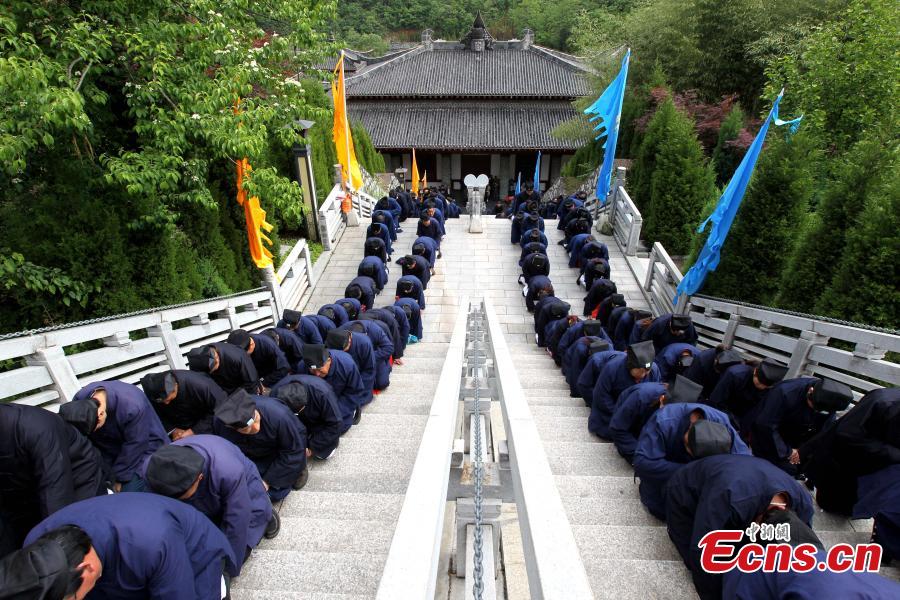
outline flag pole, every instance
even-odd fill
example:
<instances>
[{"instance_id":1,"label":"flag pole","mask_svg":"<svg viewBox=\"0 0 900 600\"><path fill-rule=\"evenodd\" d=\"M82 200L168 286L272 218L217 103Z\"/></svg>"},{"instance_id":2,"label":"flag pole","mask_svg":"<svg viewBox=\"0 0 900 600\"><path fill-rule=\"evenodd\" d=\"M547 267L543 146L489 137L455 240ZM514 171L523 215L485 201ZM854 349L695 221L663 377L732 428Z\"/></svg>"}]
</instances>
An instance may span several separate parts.
<instances>
[{"instance_id":1,"label":"flag pole","mask_svg":"<svg viewBox=\"0 0 900 600\"><path fill-rule=\"evenodd\" d=\"M348 173L345 181L347 188L344 193L349 193L352 182L352 177L350 161L350 150L349 131L350 125L346 102L345 74L344 69L344 59L345 53L342 48L339 62L340 66L340 78L342 90L343 113L346 121L345 132L345 148L348 165L347 164ZM361 200L357 208L358 216L362 218L361 209Z\"/></svg>"}]
</instances>

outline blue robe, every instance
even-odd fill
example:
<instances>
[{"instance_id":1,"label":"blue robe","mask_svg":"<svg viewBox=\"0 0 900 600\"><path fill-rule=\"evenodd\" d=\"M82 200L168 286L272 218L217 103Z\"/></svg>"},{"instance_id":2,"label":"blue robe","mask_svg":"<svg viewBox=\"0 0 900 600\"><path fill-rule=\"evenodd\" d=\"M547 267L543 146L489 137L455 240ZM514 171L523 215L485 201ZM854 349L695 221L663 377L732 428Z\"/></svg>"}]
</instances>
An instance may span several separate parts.
<instances>
[{"instance_id":1,"label":"blue robe","mask_svg":"<svg viewBox=\"0 0 900 600\"><path fill-rule=\"evenodd\" d=\"M405 312L399 305L394 304L386 306L381 309L392 314L398 326L401 345L401 352L398 354L396 346L394 354L395 358L402 357L406 347L411 329L410 321Z\"/></svg>"},{"instance_id":2,"label":"blue robe","mask_svg":"<svg viewBox=\"0 0 900 600\"><path fill-rule=\"evenodd\" d=\"M720 597L722 577L702 571L698 543L709 531L725 529L743 530L766 510L772 497L778 492L788 492L792 510L806 525L812 525L814 510L810 496L803 485L765 461L754 457L737 455L717 455L694 461L677 469L670 479L666 491L666 517L668 533L686 565L691 570L696 589L703 598ZM757 600L767 596L753 596ZM822 597L840 597L827 594Z\"/></svg>"},{"instance_id":3,"label":"blue robe","mask_svg":"<svg viewBox=\"0 0 900 600\"><path fill-rule=\"evenodd\" d=\"M518 263L519 267L523 266L525 259L531 254L547 254L547 245L539 242L530 242L522 246Z\"/></svg>"},{"instance_id":4,"label":"blue robe","mask_svg":"<svg viewBox=\"0 0 900 600\"><path fill-rule=\"evenodd\" d=\"M385 331L384 327L376 320L361 320L357 321L352 321L342 328L350 330L350 325L354 323L362 323L373 346L375 354L376 366L376 372L374 389L379 390L384 389L389 384L389 377L392 370L392 359L394 352L394 347L392 339Z\"/></svg>"},{"instance_id":5,"label":"blue robe","mask_svg":"<svg viewBox=\"0 0 900 600\"><path fill-rule=\"evenodd\" d=\"M412 275L418 278L422 284L423 290L427 288L431 275L430 271L431 267L427 258L420 256L413 255L415 265L411 268L404 265L402 268L401 276Z\"/></svg>"},{"instance_id":6,"label":"blue robe","mask_svg":"<svg viewBox=\"0 0 900 600\"><path fill-rule=\"evenodd\" d=\"M416 235L420 237L424 236L432 239L436 243L439 249L441 238L443 234L441 224L433 217L429 219L428 224L423 223L421 220L418 222Z\"/></svg>"},{"instance_id":7,"label":"blue robe","mask_svg":"<svg viewBox=\"0 0 900 600\"><path fill-rule=\"evenodd\" d=\"M188 370L171 370L178 385L178 390L175 398L168 404L151 402L152 407L159 417L164 430L168 432L175 428L184 429L191 429L194 434L211 433L214 411L219 402L227 398L227 394L206 374Z\"/></svg>"},{"instance_id":8,"label":"blue robe","mask_svg":"<svg viewBox=\"0 0 900 600\"><path fill-rule=\"evenodd\" d=\"M568 266L571 268L581 268L582 264L581 250L584 245L591 234L587 233L574 235L570 240L567 249L569 253L569 259Z\"/></svg>"},{"instance_id":9,"label":"blue robe","mask_svg":"<svg viewBox=\"0 0 900 600\"><path fill-rule=\"evenodd\" d=\"M334 319L331 319L335 326L339 327L350 320L348 312L341 304L335 303L332 303L321 306L317 314L325 316L328 318L324 313L327 308L334 312ZM340 300L340 302L347 301L353 302L361 308L361 305L358 300L345 298ZM295 360L290 363L294 364L303 358L299 357ZM377 257L371 257L377 259Z\"/></svg>"},{"instance_id":10,"label":"blue robe","mask_svg":"<svg viewBox=\"0 0 900 600\"><path fill-rule=\"evenodd\" d=\"M644 426L638 439L633 462L635 473L641 480L639 490L641 501L654 516L665 520L665 486L669 479L685 464L693 460L684 445L684 436L690 425L689 414L696 409L702 410L707 420L724 425L729 429L732 439L730 454L752 455L750 450L731 426L728 416L723 413L703 404L687 403L677 403L664 406L653 414Z\"/></svg>"},{"instance_id":11,"label":"blue robe","mask_svg":"<svg viewBox=\"0 0 900 600\"><path fill-rule=\"evenodd\" d=\"M350 281L345 290L345 295L349 296L350 287L355 285L361 289L362 295L359 299L361 303L366 310L370 310L374 305L375 296L378 292L376 283L371 277L365 276L358 276Z\"/></svg>"},{"instance_id":12,"label":"blue robe","mask_svg":"<svg viewBox=\"0 0 900 600\"><path fill-rule=\"evenodd\" d=\"M547 236L541 231L539 236L531 237L535 234L531 234L528 232L533 230L529 230L522 233L520 237L519 243L523 248L527 243L537 242L548 246L549 242Z\"/></svg>"},{"instance_id":13,"label":"blue robe","mask_svg":"<svg viewBox=\"0 0 900 600\"><path fill-rule=\"evenodd\" d=\"M536 304L538 300L537 295L539 291L548 287L552 289L552 282L549 277L541 275L536 275L529 279L527 292L525 298L526 307L529 312L533 312L536 308Z\"/></svg>"},{"instance_id":14,"label":"blue robe","mask_svg":"<svg viewBox=\"0 0 900 600\"><path fill-rule=\"evenodd\" d=\"M599 378L603 368L609 360L617 356L624 356L623 352L610 349L608 350L596 353L590 356L584 366L576 381L576 391L588 407L592 406L593 398L593 390Z\"/></svg>"},{"instance_id":15,"label":"blue robe","mask_svg":"<svg viewBox=\"0 0 900 600\"><path fill-rule=\"evenodd\" d=\"M378 223L373 223L368 226L366 233L367 239L375 237L380 239L384 242L386 251L389 256L393 253L392 244L391 233L389 229L386 225Z\"/></svg>"},{"instance_id":16,"label":"blue robe","mask_svg":"<svg viewBox=\"0 0 900 600\"><path fill-rule=\"evenodd\" d=\"M584 320L579 320L570 327L562 337L555 351L559 356L565 356L571 346L579 339L584 336ZM612 343L605 331L602 331L600 339L604 340L612 345Z\"/></svg>"},{"instance_id":17,"label":"blue robe","mask_svg":"<svg viewBox=\"0 0 900 600\"><path fill-rule=\"evenodd\" d=\"M672 382L679 373L678 369L677 362L683 352L687 351L696 359L699 350L693 345L685 343L677 342L668 345L656 354L654 361L659 369L661 381L668 382Z\"/></svg>"},{"instance_id":18,"label":"blue robe","mask_svg":"<svg viewBox=\"0 0 900 600\"><path fill-rule=\"evenodd\" d=\"M256 466L233 444L216 435L195 435L173 442L174 445L192 448L204 458L204 464L201 472L203 476L196 492L192 497L184 501L208 517L227 537L236 560L236 567L230 570L229 575L237 577L250 550L256 547L262 538L267 524L272 516L272 505ZM149 457L142 467L142 476L146 473Z\"/></svg>"},{"instance_id":19,"label":"blue robe","mask_svg":"<svg viewBox=\"0 0 900 600\"><path fill-rule=\"evenodd\" d=\"M589 336L580 338L566 350L565 354L562 358L562 363L561 367L566 380L570 387L571 396L577 396L577 380L587 362L590 357L590 346L593 342L600 341L604 341L604 338L598 337Z\"/></svg>"},{"instance_id":20,"label":"blue robe","mask_svg":"<svg viewBox=\"0 0 900 600\"><path fill-rule=\"evenodd\" d=\"M375 218L379 215L384 215L385 219L383 224L387 229L389 233L391 241L397 241L397 236L396 227L392 211L389 210L375 209L372 214L373 224L375 224Z\"/></svg>"},{"instance_id":21,"label":"blue robe","mask_svg":"<svg viewBox=\"0 0 900 600\"><path fill-rule=\"evenodd\" d=\"M414 275L404 275L398 279L398 284L396 296L400 298L399 287L400 281L411 281L413 284L413 290L409 296L403 296L406 297L411 297L417 300L418 303L421 310L426 309L426 303L423 285L421 281Z\"/></svg>"},{"instance_id":22,"label":"blue robe","mask_svg":"<svg viewBox=\"0 0 900 600\"><path fill-rule=\"evenodd\" d=\"M348 322L355 319L362 311L362 305L359 300L352 298L342 298L335 300L334 304L340 306L348 317L339 324L335 323L337 327L341 327ZM350 303L355 310L356 317L342 306L344 303Z\"/></svg>"},{"instance_id":23,"label":"blue robe","mask_svg":"<svg viewBox=\"0 0 900 600\"><path fill-rule=\"evenodd\" d=\"M425 253L424 257L428 260L430 267L434 267L436 260L436 255L439 248L439 243L432 238L427 236L419 236L413 243L413 245L420 244L425 245Z\"/></svg>"},{"instance_id":24,"label":"blue robe","mask_svg":"<svg viewBox=\"0 0 900 600\"><path fill-rule=\"evenodd\" d=\"M77 400L89 398L97 388L105 388L107 396L107 415L105 424L88 436L93 445L99 450L106 471L114 482L129 483L138 475L138 470L144 459L161 446L169 443L168 436L145 394L136 386L119 381L102 381L92 383L82 388L72 399Z\"/></svg>"},{"instance_id":25,"label":"blue robe","mask_svg":"<svg viewBox=\"0 0 900 600\"><path fill-rule=\"evenodd\" d=\"M369 402L372 396L372 389L366 387L360 376L358 368L350 355L342 351L336 350L329 350L332 361L331 367L327 375L323 378L331 387L337 399L345 431L351 427L355 411ZM301 374L309 374L308 369L302 361L298 365L297 372Z\"/></svg>"},{"instance_id":26,"label":"blue robe","mask_svg":"<svg viewBox=\"0 0 900 600\"><path fill-rule=\"evenodd\" d=\"M610 328L613 332L612 337L615 350L624 351L631 342L630 337L635 325L634 313L626 308L617 321L614 328L611 324Z\"/></svg>"},{"instance_id":27,"label":"blue robe","mask_svg":"<svg viewBox=\"0 0 900 600\"><path fill-rule=\"evenodd\" d=\"M302 359L302 354L303 342L295 331L281 327L275 327L274 330L279 338L279 346L288 361L289 365L293 365L298 361Z\"/></svg>"},{"instance_id":28,"label":"blue robe","mask_svg":"<svg viewBox=\"0 0 900 600\"><path fill-rule=\"evenodd\" d=\"M666 314L657 317L647 329L643 333L642 341L653 341L657 355L661 352L663 348L672 343L687 343L695 346L697 342L697 333L692 323L681 335L677 335L670 330L670 322L673 314Z\"/></svg>"},{"instance_id":29,"label":"blue robe","mask_svg":"<svg viewBox=\"0 0 900 600\"><path fill-rule=\"evenodd\" d=\"M307 433L304 426L285 405L272 398L263 396L253 396L257 409L261 417L260 431L252 435L244 435L227 426L219 418L214 421L214 433L237 446L257 467L262 478L269 486L269 495L274 501L285 497L306 466Z\"/></svg>"},{"instance_id":30,"label":"blue robe","mask_svg":"<svg viewBox=\"0 0 900 600\"><path fill-rule=\"evenodd\" d=\"M268 336L260 334L249 334L255 344L254 350L250 357L263 384L268 387L284 377L290 372L290 364L277 343Z\"/></svg>"},{"instance_id":31,"label":"blue robe","mask_svg":"<svg viewBox=\"0 0 900 600\"><path fill-rule=\"evenodd\" d=\"M406 336L401 335L402 330L392 307L383 307L367 311L361 318L361 320L376 320L382 324L382 328L391 340L393 346L393 350L391 355L394 359L398 358L402 358L408 337L408 332Z\"/></svg>"},{"instance_id":32,"label":"blue robe","mask_svg":"<svg viewBox=\"0 0 900 600\"><path fill-rule=\"evenodd\" d=\"M351 335L351 347L346 352L350 355L357 367L363 383L369 390L374 389L376 374L376 363L374 349L373 345L370 339L366 334L354 332ZM371 395L367 402L371 400Z\"/></svg>"},{"instance_id":33,"label":"blue robe","mask_svg":"<svg viewBox=\"0 0 900 600\"><path fill-rule=\"evenodd\" d=\"M621 456L632 462L639 436L644 425L660 406L659 399L666 391L666 386L661 383L652 382L637 384L622 392L610 422L609 427L610 436Z\"/></svg>"},{"instance_id":34,"label":"blue robe","mask_svg":"<svg viewBox=\"0 0 900 600\"><path fill-rule=\"evenodd\" d=\"M875 518L875 541L883 546L885 553L896 559L900 559L900 464L896 464L859 478L857 486L857 501L853 508L852 518L856 519L869 518Z\"/></svg>"},{"instance_id":35,"label":"blue robe","mask_svg":"<svg viewBox=\"0 0 900 600\"><path fill-rule=\"evenodd\" d=\"M694 361L691 366L687 368L682 375L704 387L701 393L701 398L705 399L709 398L720 378L721 374L715 369L716 348L711 348L701 351L694 357Z\"/></svg>"},{"instance_id":36,"label":"blue robe","mask_svg":"<svg viewBox=\"0 0 900 600\"><path fill-rule=\"evenodd\" d=\"M338 400L332 387L327 381L314 375L304 374L294 374L287 377L272 388L272 394L276 395L279 388L291 383L298 383L303 385L307 391L307 406L297 415L307 430L307 447L313 451L315 456L326 459L338 445L340 436L350 427L344 424Z\"/></svg>"},{"instance_id":37,"label":"blue robe","mask_svg":"<svg viewBox=\"0 0 900 600\"><path fill-rule=\"evenodd\" d=\"M395 306L400 307L408 306L410 310L409 324L410 334L416 337L420 342L423 338L423 328L421 318L421 310L417 301L410 298L400 298L395 301Z\"/></svg>"},{"instance_id":38,"label":"blue robe","mask_svg":"<svg viewBox=\"0 0 900 600\"><path fill-rule=\"evenodd\" d=\"M252 394L259 391L260 377L252 360L246 351L232 344L222 342L212 344L219 356L218 368L208 375L229 395L238 389L243 389Z\"/></svg>"},{"instance_id":39,"label":"blue robe","mask_svg":"<svg viewBox=\"0 0 900 600\"><path fill-rule=\"evenodd\" d=\"M375 208L379 211L386 212L391 215L391 218L393 222L395 231L399 227L400 219L403 211L399 202L394 197L388 197L380 199Z\"/></svg>"},{"instance_id":40,"label":"blue robe","mask_svg":"<svg viewBox=\"0 0 900 600\"><path fill-rule=\"evenodd\" d=\"M323 338L318 326L317 321L308 315L304 315L300 317L300 321L297 328L292 330L300 339L303 344L323 344ZM287 325L283 318L277 322L276 328L283 328L288 329Z\"/></svg>"},{"instance_id":41,"label":"blue robe","mask_svg":"<svg viewBox=\"0 0 900 600\"><path fill-rule=\"evenodd\" d=\"M28 545L45 533L65 525L76 525L87 533L102 565L102 575L88 597L93 600L219 600L223 563L229 571L236 568L237 560L225 535L203 514L180 501L149 493L121 493L96 497L73 504L51 515L31 531L26 540Z\"/></svg>"},{"instance_id":42,"label":"blue robe","mask_svg":"<svg viewBox=\"0 0 900 600\"><path fill-rule=\"evenodd\" d=\"M559 319L548 322L545 326L545 329L542 335L538 337L539 345L548 348L553 356L558 365L562 362L553 351L554 344L558 345L558 341L567 332L571 325L568 319Z\"/></svg>"},{"instance_id":43,"label":"blue robe","mask_svg":"<svg viewBox=\"0 0 900 600\"><path fill-rule=\"evenodd\" d=\"M388 273L384 263L378 256L367 256L362 259L357 270L357 275L362 276L366 275L364 267L371 264L371 271L375 274L369 275L374 281L377 292L381 292L388 281ZM340 324L335 323L339 326Z\"/></svg>"},{"instance_id":44,"label":"blue robe","mask_svg":"<svg viewBox=\"0 0 900 600\"><path fill-rule=\"evenodd\" d=\"M324 339L326 338L328 332L336 327L335 323L325 316L318 315L307 317L315 323L315 325L318 330L321 341L317 343L324 343ZM307 342L311 344L316 342Z\"/></svg>"},{"instance_id":45,"label":"blue robe","mask_svg":"<svg viewBox=\"0 0 900 600\"><path fill-rule=\"evenodd\" d=\"M742 364L730 367L723 373L708 400L708 404L720 410L734 415L742 436L749 437L750 429L758 405L765 395L767 390L759 390L754 386L753 379L754 366Z\"/></svg>"},{"instance_id":46,"label":"blue robe","mask_svg":"<svg viewBox=\"0 0 900 600\"><path fill-rule=\"evenodd\" d=\"M591 412L588 423L588 430L603 438L610 439L609 423L615 410L620 394L630 387L638 383L659 382L659 372L655 364L651 365L650 371L640 382L636 382L632 377L627 366L627 356L623 354L610 360L603 368L593 389L592 395Z\"/></svg>"}]
</instances>

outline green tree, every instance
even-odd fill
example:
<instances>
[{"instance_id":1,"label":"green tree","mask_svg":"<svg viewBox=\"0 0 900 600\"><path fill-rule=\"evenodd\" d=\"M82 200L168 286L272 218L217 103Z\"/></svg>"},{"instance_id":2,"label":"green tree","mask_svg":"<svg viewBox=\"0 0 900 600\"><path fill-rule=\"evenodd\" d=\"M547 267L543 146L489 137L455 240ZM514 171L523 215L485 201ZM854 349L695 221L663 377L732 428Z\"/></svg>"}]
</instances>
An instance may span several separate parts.
<instances>
[{"instance_id":1,"label":"green tree","mask_svg":"<svg viewBox=\"0 0 900 600\"><path fill-rule=\"evenodd\" d=\"M720 127L718 140L712 154L712 163L716 173L716 184L722 186L730 179L740 162L744 153L727 142L732 142L738 138L743 127L744 119L743 112L738 105L735 105Z\"/></svg>"},{"instance_id":2,"label":"green tree","mask_svg":"<svg viewBox=\"0 0 900 600\"><path fill-rule=\"evenodd\" d=\"M650 207L652 195L652 178L657 166L656 164L660 146L672 122L676 117L676 109L671 99L666 99L655 112L650 120L644 133L628 178L628 185L629 193L639 210L643 212Z\"/></svg>"}]
</instances>

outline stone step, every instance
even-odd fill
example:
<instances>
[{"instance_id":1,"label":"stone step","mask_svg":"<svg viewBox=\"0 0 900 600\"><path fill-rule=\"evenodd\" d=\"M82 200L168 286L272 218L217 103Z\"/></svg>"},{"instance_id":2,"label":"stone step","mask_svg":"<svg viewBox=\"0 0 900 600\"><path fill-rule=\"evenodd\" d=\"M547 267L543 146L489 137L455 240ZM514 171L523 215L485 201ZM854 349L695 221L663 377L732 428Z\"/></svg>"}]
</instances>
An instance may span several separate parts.
<instances>
[{"instance_id":1,"label":"stone step","mask_svg":"<svg viewBox=\"0 0 900 600\"><path fill-rule=\"evenodd\" d=\"M584 563L596 600L693 600L697 598L689 572L680 560L649 560L635 559L623 560L602 559Z\"/></svg>"},{"instance_id":2,"label":"stone step","mask_svg":"<svg viewBox=\"0 0 900 600\"><path fill-rule=\"evenodd\" d=\"M276 593L290 594L294 598L300 597L307 598L316 593L355 595L371 598L375 595L387 554L374 554L366 552L352 552L329 553L325 552L266 550L261 547L253 552L252 559L245 565L240 577L233 582L236 589L254 589L261 597L270 598Z\"/></svg>"},{"instance_id":3,"label":"stone step","mask_svg":"<svg viewBox=\"0 0 900 600\"><path fill-rule=\"evenodd\" d=\"M558 391L560 395L569 396L569 387L565 380L556 371L526 370L519 370L519 376L521 385L526 394L530 393L530 390L538 390L548 392L543 395L552 395L552 392Z\"/></svg>"},{"instance_id":4,"label":"stone step","mask_svg":"<svg viewBox=\"0 0 900 600\"><path fill-rule=\"evenodd\" d=\"M585 406L583 401L579 398L570 398L567 393L564 398L569 401L573 400L576 402L571 406L550 406L538 404L533 405L529 402L531 412L533 416L540 416L553 417L553 416L582 418L586 427L588 417L590 416L591 409Z\"/></svg>"},{"instance_id":5,"label":"stone step","mask_svg":"<svg viewBox=\"0 0 900 600\"><path fill-rule=\"evenodd\" d=\"M416 453L422 439L415 437L403 437L391 438L385 437L391 432L383 432L382 437L371 438L363 437L350 437L345 435L340 439L340 443L336 453L328 462L343 460L360 460L355 456L351 456L345 459L340 458L346 455L364 454L368 456L378 449L390 448L394 454L401 455L411 452ZM316 464L322 461L314 460L309 464Z\"/></svg>"},{"instance_id":6,"label":"stone step","mask_svg":"<svg viewBox=\"0 0 900 600\"><path fill-rule=\"evenodd\" d=\"M349 475L368 474L395 477L409 476L417 449L413 450L397 452L387 452L373 446L369 455L355 454L349 454L342 456L343 460L339 460L337 455L331 459L324 461L313 461L309 462L310 470L310 485L319 480L339 475Z\"/></svg>"},{"instance_id":7,"label":"stone step","mask_svg":"<svg viewBox=\"0 0 900 600\"><path fill-rule=\"evenodd\" d=\"M665 524L646 511L639 499L633 498L586 498L569 496L562 499L570 522L573 527L584 525L594 526L659 527Z\"/></svg>"},{"instance_id":8,"label":"stone step","mask_svg":"<svg viewBox=\"0 0 900 600\"><path fill-rule=\"evenodd\" d=\"M280 592L268 590L262 591L256 590L238 589L231 592L230 597L233 600L296 600L298 596L297 592L293 591ZM341 594L321 593L317 592L311 593L304 592L302 596L304 600L370 600L371 595L365 594Z\"/></svg>"},{"instance_id":9,"label":"stone step","mask_svg":"<svg viewBox=\"0 0 900 600\"><path fill-rule=\"evenodd\" d=\"M617 476L628 477L633 476L632 467L625 461L617 456L600 457L592 456L575 456L561 457L548 453L548 460L554 475L577 475L600 476Z\"/></svg>"},{"instance_id":10,"label":"stone step","mask_svg":"<svg viewBox=\"0 0 900 600\"><path fill-rule=\"evenodd\" d=\"M406 494L411 466L407 471L399 472L383 473L379 472L373 473L361 468L360 469L335 472L330 472L314 480L315 472L311 472L310 481L301 493L308 491L313 492L321 492L389 494Z\"/></svg>"},{"instance_id":11,"label":"stone step","mask_svg":"<svg viewBox=\"0 0 900 600\"><path fill-rule=\"evenodd\" d=\"M422 356L410 355L411 350L419 344L407 345L406 355L403 359L404 365L394 365L392 376L401 374L432 375L437 379L443 366L443 359L446 354L435 356Z\"/></svg>"},{"instance_id":12,"label":"stone step","mask_svg":"<svg viewBox=\"0 0 900 600\"><path fill-rule=\"evenodd\" d=\"M542 406L553 407L585 407L584 400L580 397L572 397L568 395L533 396L529 395L527 400L530 407Z\"/></svg>"},{"instance_id":13,"label":"stone step","mask_svg":"<svg viewBox=\"0 0 900 600\"><path fill-rule=\"evenodd\" d=\"M596 441L588 442L544 442L544 447L547 454L563 458L574 457L578 457L602 459L616 459L624 461L620 456L613 444L606 442L602 442L595 438Z\"/></svg>"},{"instance_id":14,"label":"stone step","mask_svg":"<svg viewBox=\"0 0 900 600\"><path fill-rule=\"evenodd\" d=\"M560 475L554 476L560 494L563 498L570 497L579 497L596 499L611 498L638 498L638 484L630 474L626 476L592 476Z\"/></svg>"},{"instance_id":15,"label":"stone step","mask_svg":"<svg viewBox=\"0 0 900 600\"><path fill-rule=\"evenodd\" d=\"M281 528L279 535L271 542L279 541L277 547L279 551L338 553L387 553L393 536L394 522L356 520L352 521L311 518L304 516L288 516L280 512Z\"/></svg>"},{"instance_id":16,"label":"stone step","mask_svg":"<svg viewBox=\"0 0 900 600\"><path fill-rule=\"evenodd\" d=\"M665 526L661 521L658 526L642 526L638 527L611 525L592 525L582 524L573 526L573 533L586 566L598 560L625 560L634 559L645 560L682 561L668 536Z\"/></svg>"},{"instance_id":17,"label":"stone step","mask_svg":"<svg viewBox=\"0 0 900 600\"><path fill-rule=\"evenodd\" d=\"M405 415L428 415L430 411L432 403L432 393L416 393L413 391L408 391L402 395L398 394L394 397L388 396L377 399L364 408L364 418L368 415L382 414Z\"/></svg>"},{"instance_id":18,"label":"stone step","mask_svg":"<svg viewBox=\"0 0 900 600\"><path fill-rule=\"evenodd\" d=\"M341 521L358 521L394 524L403 502L403 495L393 494L346 493L310 491L305 489L297 493L290 493L280 507L279 513L282 517L295 516L313 516L317 518Z\"/></svg>"},{"instance_id":19,"label":"stone step","mask_svg":"<svg viewBox=\"0 0 900 600\"><path fill-rule=\"evenodd\" d=\"M546 417L536 417L534 420L540 437L545 443L551 441L590 442L599 441L599 438L588 431L586 420L580 417L569 420L565 422L558 422L562 419L553 419Z\"/></svg>"},{"instance_id":20,"label":"stone step","mask_svg":"<svg viewBox=\"0 0 900 600\"><path fill-rule=\"evenodd\" d=\"M361 424L352 427L341 438L383 438L393 432L403 432L403 437L414 437L420 439L425 427L425 420L422 416L412 415L395 415L368 413L364 406Z\"/></svg>"}]
</instances>

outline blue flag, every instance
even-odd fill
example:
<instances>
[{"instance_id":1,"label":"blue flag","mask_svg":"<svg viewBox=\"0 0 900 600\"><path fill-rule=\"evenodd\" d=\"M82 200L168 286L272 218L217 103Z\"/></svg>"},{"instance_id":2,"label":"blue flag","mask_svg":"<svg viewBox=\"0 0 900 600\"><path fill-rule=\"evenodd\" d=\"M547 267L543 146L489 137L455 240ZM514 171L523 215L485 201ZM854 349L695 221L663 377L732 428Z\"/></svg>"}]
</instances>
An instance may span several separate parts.
<instances>
[{"instance_id":1,"label":"blue flag","mask_svg":"<svg viewBox=\"0 0 900 600\"><path fill-rule=\"evenodd\" d=\"M540 193L540 171L541 153L542 152L538 151L533 183L534 189L537 193Z\"/></svg>"},{"instance_id":2,"label":"blue flag","mask_svg":"<svg viewBox=\"0 0 900 600\"><path fill-rule=\"evenodd\" d=\"M606 135L606 140L603 147L605 149L603 163L596 184L596 195L599 202L605 204L609 189L611 176L614 160L624 95L630 58L630 49L628 49L622 61L620 72L596 101L583 112L591 116L590 122L598 121L594 129L598 133L596 141Z\"/></svg>"},{"instance_id":3,"label":"blue flag","mask_svg":"<svg viewBox=\"0 0 900 600\"><path fill-rule=\"evenodd\" d=\"M683 293L693 295L701 288L708 273L716 269L720 260L720 253L741 203L763 145L771 121L777 126L790 125L790 131L795 133L803 116L789 121L779 120L778 110L783 94L783 89L777 97L769 114L721 196L714 211L698 228L698 233L703 232L708 223L712 222L712 227L698 258L678 286L676 297Z\"/></svg>"},{"instance_id":4,"label":"blue flag","mask_svg":"<svg viewBox=\"0 0 900 600\"><path fill-rule=\"evenodd\" d=\"M519 172L515 187L515 196L518 197L518 196L521 192L521 172Z\"/></svg>"}]
</instances>

